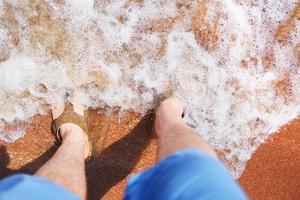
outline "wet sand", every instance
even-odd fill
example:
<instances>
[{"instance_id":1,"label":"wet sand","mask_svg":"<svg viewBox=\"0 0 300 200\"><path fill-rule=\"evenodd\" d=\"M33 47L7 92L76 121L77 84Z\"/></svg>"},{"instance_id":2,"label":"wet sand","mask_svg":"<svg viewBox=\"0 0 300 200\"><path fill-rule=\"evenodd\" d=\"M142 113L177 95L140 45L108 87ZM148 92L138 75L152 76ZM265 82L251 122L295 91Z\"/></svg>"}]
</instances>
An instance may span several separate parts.
<instances>
[{"instance_id":1,"label":"wet sand","mask_svg":"<svg viewBox=\"0 0 300 200\"><path fill-rule=\"evenodd\" d=\"M152 118L150 115L143 118L134 113L130 113L122 118L115 117L117 115L107 116L104 114L104 110L99 109L89 111L90 126L92 133L105 134L106 138L97 140L96 144L98 152L94 159L90 160L87 165L88 185L89 199L108 199L113 200L122 198L126 182L131 175L135 173L143 170L155 163L156 144L151 132ZM280 131L269 138L266 144L261 146L249 162L243 175L239 180L242 186L251 198L255 200L282 199L296 200L300 198L300 134L300 119L296 119L291 123L283 127ZM14 173L23 172L32 174L53 155L59 144L51 133L49 125L51 121L51 114L44 116L36 116L33 121L32 125L28 127L25 137L12 144L6 144L0 141L0 177L2 178Z\"/></svg>"},{"instance_id":2,"label":"wet sand","mask_svg":"<svg viewBox=\"0 0 300 200\"><path fill-rule=\"evenodd\" d=\"M300 199L300 119L298 118L289 124L285 125L278 133L274 134L268 139L266 143L259 148L248 163L245 171L239 181L252 199L279 200L296 200Z\"/></svg>"}]
</instances>

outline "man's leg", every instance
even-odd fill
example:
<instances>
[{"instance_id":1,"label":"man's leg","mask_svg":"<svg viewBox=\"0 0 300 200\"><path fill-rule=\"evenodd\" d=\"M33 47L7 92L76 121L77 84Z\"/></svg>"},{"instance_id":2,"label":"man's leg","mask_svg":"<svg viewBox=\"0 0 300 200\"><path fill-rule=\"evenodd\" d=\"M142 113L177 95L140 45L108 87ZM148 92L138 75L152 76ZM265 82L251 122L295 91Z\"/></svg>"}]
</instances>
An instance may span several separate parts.
<instances>
[{"instance_id":1,"label":"man's leg","mask_svg":"<svg viewBox=\"0 0 300 200\"><path fill-rule=\"evenodd\" d=\"M80 197L82 199L86 199L86 188L85 165L85 160L88 155L88 145L87 138L80 127L74 124L67 123L60 126L60 134L62 138L62 144L57 151L54 156L39 169L34 175L44 177L54 182L63 186Z\"/></svg>"},{"instance_id":2,"label":"man's leg","mask_svg":"<svg viewBox=\"0 0 300 200\"><path fill-rule=\"evenodd\" d=\"M216 158L217 158L216 154L213 149L210 148L206 141L199 136L192 128L188 127L182 118L182 116L184 109L183 104L178 100L174 98L170 98L172 99L168 99L161 103L156 113L155 127L155 131L158 137L158 160L161 160L167 156L179 150L187 148L196 148L207 153Z\"/></svg>"},{"instance_id":3,"label":"man's leg","mask_svg":"<svg viewBox=\"0 0 300 200\"><path fill-rule=\"evenodd\" d=\"M162 200L175 199L202 199L211 200L215 199L234 200L246 200L247 198L241 189L229 174L225 167L217 158L216 154L202 138L191 128L187 126L182 118L183 108L182 103L176 99L169 99L162 102L156 113L155 127L155 131L158 137L158 153L157 157L159 161L156 165L142 173L138 174L130 179L128 185L125 195L125 200L152 199Z\"/></svg>"}]
</instances>

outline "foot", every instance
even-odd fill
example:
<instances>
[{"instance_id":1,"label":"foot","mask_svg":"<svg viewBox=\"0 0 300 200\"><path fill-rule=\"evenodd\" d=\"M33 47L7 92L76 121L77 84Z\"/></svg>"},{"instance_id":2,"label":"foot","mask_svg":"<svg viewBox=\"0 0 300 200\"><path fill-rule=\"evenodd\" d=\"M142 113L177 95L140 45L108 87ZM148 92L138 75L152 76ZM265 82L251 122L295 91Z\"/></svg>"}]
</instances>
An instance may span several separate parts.
<instances>
[{"instance_id":1,"label":"foot","mask_svg":"<svg viewBox=\"0 0 300 200\"><path fill-rule=\"evenodd\" d=\"M182 117L182 116L184 112L184 105L179 99L172 97L162 102L156 112L156 116L154 125L155 131L158 137L165 133L170 132L171 129L179 125L185 125L185 123Z\"/></svg>"},{"instance_id":2,"label":"foot","mask_svg":"<svg viewBox=\"0 0 300 200\"><path fill-rule=\"evenodd\" d=\"M69 143L75 146L78 150L83 149L79 152L82 152L85 160L89 155L89 147L88 138L87 136L81 128L77 125L73 123L63 123L59 128L59 133L61 137L63 143ZM52 112L53 120L57 119L63 112L64 110L64 102L60 102L60 103L52 105ZM74 106L74 112L75 112L80 115L84 113L83 106L81 110L80 106Z\"/></svg>"}]
</instances>

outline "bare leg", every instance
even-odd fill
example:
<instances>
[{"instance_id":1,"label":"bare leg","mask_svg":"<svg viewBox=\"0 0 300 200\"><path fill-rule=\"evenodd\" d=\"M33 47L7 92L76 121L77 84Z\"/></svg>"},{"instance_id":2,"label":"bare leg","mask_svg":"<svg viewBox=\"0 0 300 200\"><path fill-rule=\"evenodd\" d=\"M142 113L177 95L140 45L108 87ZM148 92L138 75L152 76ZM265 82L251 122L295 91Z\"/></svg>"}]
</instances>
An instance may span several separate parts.
<instances>
[{"instance_id":1,"label":"bare leg","mask_svg":"<svg viewBox=\"0 0 300 200\"><path fill-rule=\"evenodd\" d=\"M86 135L85 135L80 127L74 124L67 123L60 126L60 134L62 138L62 144L52 158L41 167L34 175L45 177L63 186L80 197L82 199L86 199L86 189L85 164L85 160L88 155L89 149Z\"/></svg>"},{"instance_id":2,"label":"bare leg","mask_svg":"<svg viewBox=\"0 0 300 200\"><path fill-rule=\"evenodd\" d=\"M155 130L158 136L158 161L173 153L179 150L186 148L196 148L207 153L216 158L217 156L213 149L212 150L206 141L202 138L191 128L187 126L182 118L183 109L183 104L178 100L174 98L170 98L161 103L156 113Z\"/></svg>"}]
</instances>

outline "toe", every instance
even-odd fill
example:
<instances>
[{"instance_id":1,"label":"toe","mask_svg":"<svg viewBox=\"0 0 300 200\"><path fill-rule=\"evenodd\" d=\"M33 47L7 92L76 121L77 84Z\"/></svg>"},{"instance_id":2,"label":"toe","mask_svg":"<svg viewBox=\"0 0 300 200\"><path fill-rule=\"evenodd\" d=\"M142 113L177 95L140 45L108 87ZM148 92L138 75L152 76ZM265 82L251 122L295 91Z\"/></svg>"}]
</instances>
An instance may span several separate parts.
<instances>
[{"instance_id":1,"label":"toe","mask_svg":"<svg viewBox=\"0 0 300 200\"><path fill-rule=\"evenodd\" d=\"M61 101L55 103L51 105L51 108L53 119L56 119L63 113L64 109L64 103L61 99Z\"/></svg>"}]
</instances>

